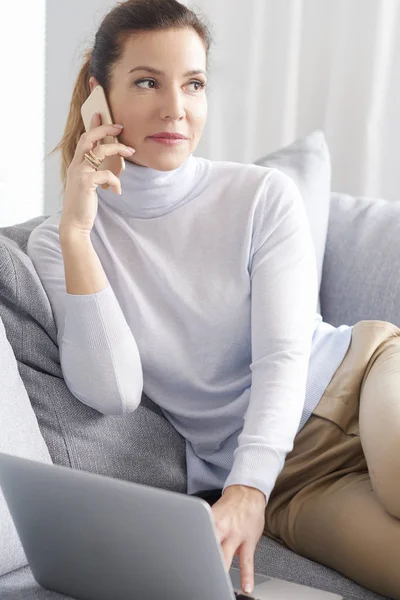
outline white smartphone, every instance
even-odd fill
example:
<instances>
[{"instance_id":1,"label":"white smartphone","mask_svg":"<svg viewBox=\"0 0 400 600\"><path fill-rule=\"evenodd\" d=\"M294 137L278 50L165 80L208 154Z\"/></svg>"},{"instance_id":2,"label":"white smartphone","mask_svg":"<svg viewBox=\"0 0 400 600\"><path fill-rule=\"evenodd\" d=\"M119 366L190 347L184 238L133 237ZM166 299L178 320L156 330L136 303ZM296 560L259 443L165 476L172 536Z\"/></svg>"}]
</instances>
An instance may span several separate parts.
<instances>
[{"instance_id":1,"label":"white smartphone","mask_svg":"<svg viewBox=\"0 0 400 600\"><path fill-rule=\"evenodd\" d=\"M97 85L86 100L81 107L81 113L86 132L90 127L91 120L94 113L99 113L101 117L101 124L114 124L110 108L108 104L104 89L101 85ZM124 159L120 154L110 156L106 156L97 170L109 170L118 177L125 170L125 163ZM107 136L98 142L99 144L116 143L119 141L117 136ZM106 190L111 186L104 184L100 186Z\"/></svg>"}]
</instances>

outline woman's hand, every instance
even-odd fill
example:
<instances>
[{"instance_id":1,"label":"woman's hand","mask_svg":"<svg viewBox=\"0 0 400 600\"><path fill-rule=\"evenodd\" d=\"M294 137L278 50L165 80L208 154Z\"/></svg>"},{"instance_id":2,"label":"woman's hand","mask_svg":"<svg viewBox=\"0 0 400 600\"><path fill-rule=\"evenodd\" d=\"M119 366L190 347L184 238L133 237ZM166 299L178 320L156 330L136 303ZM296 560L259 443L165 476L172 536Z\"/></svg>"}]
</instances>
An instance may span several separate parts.
<instances>
[{"instance_id":1,"label":"woman's hand","mask_svg":"<svg viewBox=\"0 0 400 600\"><path fill-rule=\"evenodd\" d=\"M227 573L230 571L233 555L239 555L242 591L248 594L252 592L254 585L254 555L256 547L264 531L265 521L266 498L263 492L255 488L241 485L233 485L227 487L221 497L212 507L214 519L225 560Z\"/></svg>"},{"instance_id":2,"label":"woman's hand","mask_svg":"<svg viewBox=\"0 0 400 600\"><path fill-rule=\"evenodd\" d=\"M119 178L109 170L95 170L84 157L91 149L98 158L103 159L107 156L118 154L128 157L133 155L134 150L120 143L99 144L98 142L107 136L118 136L122 129L114 125L101 125L101 116L96 113L92 118L89 130L81 135L76 148L74 156L67 170L67 178L60 224L60 229L77 230L81 232L90 233L96 216L98 203L96 189L98 185L108 183L116 194L120 194L121 184Z\"/></svg>"}]
</instances>

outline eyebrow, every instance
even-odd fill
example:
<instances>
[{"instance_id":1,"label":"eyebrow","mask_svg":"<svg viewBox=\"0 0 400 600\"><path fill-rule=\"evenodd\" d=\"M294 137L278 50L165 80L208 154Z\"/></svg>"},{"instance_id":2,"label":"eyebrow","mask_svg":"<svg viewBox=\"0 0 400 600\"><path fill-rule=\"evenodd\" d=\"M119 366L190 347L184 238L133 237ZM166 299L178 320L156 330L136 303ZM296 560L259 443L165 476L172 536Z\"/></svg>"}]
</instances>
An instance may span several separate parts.
<instances>
[{"instance_id":1,"label":"eyebrow","mask_svg":"<svg viewBox=\"0 0 400 600\"><path fill-rule=\"evenodd\" d=\"M128 74L129 74L137 70L143 70L159 75L165 75L165 73L164 72L149 66L138 66L136 67L131 69ZM204 70L200 69L196 70L190 70L183 74L184 77L191 76L198 74L202 74L206 75L206 73Z\"/></svg>"}]
</instances>

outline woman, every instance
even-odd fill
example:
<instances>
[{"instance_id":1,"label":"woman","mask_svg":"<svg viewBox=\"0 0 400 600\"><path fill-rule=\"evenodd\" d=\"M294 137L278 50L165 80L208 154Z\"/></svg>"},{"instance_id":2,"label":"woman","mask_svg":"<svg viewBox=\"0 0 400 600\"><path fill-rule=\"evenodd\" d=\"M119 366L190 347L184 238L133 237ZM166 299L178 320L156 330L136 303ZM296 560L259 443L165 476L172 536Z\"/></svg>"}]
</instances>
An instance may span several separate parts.
<instances>
[{"instance_id":1,"label":"woman","mask_svg":"<svg viewBox=\"0 0 400 600\"><path fill-rule=\"evenodd\" d=\"M243 592L253 590L254 550L263 533L309 558L333 568L378 593L400 599L400 542L399 427L400 405L398 398L400 329L385 321L361 321L353 327L327 325L315 311L318 293L315 256L304 205L295 183L278 169L193 157L208 115L206 93L210 33L205 24L190 10L175 0L130 0L118 4L103 20L76 82L62 143L63 207L33 231L27 248L50 299L57 325L61 364L68 387L78 400L105 414L131 413L139 406L142 390L161 407L165 416L187 440L188 493L209 498L228 571L234 555L239 555ZM98 116L93 117L90 130L85 134L79 109L97 83L104 87L116 125L102 125ZM111 172L95 170L106 155L123 155L127 167L118 180ZM106 135L119 136L118 144L98 145ZM180 141L164 140L167 134L180 134Z\"/></svg>"}]
</instances>

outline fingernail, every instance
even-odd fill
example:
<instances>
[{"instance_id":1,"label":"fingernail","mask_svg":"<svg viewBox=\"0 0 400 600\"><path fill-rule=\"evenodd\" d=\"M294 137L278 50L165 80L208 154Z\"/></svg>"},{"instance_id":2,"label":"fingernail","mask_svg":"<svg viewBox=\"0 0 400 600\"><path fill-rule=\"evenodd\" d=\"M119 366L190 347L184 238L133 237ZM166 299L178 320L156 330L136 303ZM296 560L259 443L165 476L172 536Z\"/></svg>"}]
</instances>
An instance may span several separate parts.
<instances>
[{"instance_id":1,"label":"fingernail","mask_svg":"<svg viewBox=\"0 0 400 600\"><path fill-rule=\"evenodd\" d=\"M251 593L252 589L251 585L250 584L246 584L244 588L244 592L248 594Z\"/></svg>"},{"instance_id":2,"label":"fingernail","mask_svg":"<svg viewBox=\"0 0 400 600\"><path fill-rule=\"evenodd\" d=\"M114 124L114 126L122 129L124 126L121 124Z\"/></svg>"},{"instance_id":3,"label":"fingernail","mask_svg":"<svg viewBox=\"0 0 400 600\"><path fill-rule=\"evenodd\" d=\"M133 152L135 152L135 149L131 147L127 146L127 149Z\"/></svg>"}]
</instances>

